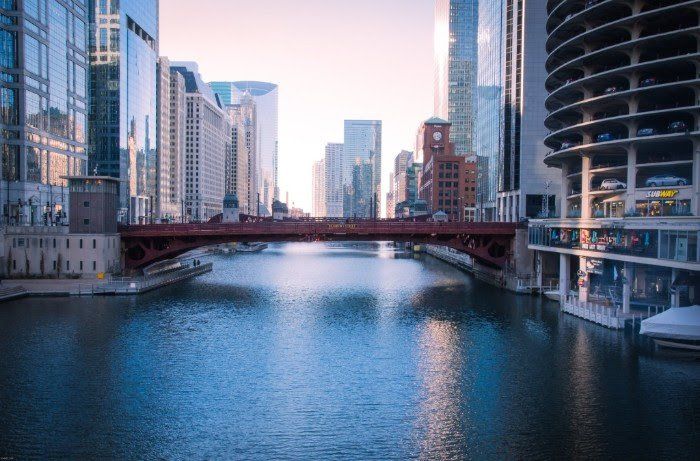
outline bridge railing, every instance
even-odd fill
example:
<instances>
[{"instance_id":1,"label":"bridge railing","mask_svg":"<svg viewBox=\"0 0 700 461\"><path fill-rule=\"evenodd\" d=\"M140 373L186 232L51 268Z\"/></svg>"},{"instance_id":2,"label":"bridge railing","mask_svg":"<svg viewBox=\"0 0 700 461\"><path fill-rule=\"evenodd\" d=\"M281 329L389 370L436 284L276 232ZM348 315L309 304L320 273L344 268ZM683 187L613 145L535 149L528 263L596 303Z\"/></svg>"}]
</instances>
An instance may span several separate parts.
<instances>
[{"instance_id":1,"label":"bridge railing","mask_svg":"<svg viewBox=\"0 0 700 461\"><path fill-rule=\"evenodd\" d=\"M363 234L389 235L394 234L451 234L474 233L498 235L513 235L518 224L512 223L427 222L416 222L377 220L317 220L315 221L275 221L228 223L168 224L133 225L120 227L120 232L124 235L144 235L153 236L174 234L183 235L188 234L193 235L205 233L240 234L263 234L267 235L284 234L312 234L316 233L335 234L351 233L356 235Z\"/></svg>"}]
</instances>

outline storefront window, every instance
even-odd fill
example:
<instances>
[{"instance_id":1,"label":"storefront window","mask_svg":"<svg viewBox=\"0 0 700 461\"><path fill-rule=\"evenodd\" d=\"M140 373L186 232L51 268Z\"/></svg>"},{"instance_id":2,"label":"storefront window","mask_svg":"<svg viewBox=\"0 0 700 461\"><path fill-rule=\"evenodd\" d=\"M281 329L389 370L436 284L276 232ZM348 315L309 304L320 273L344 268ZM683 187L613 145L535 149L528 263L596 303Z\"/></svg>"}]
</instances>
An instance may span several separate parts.
<instances>
[{"instance_id":1,"label":"storefront window","mask_svg":"<svg viewBox=\"0 0 700 461\"><path fill-rule=\"evenodd\" d=\"M680 261L698 261L698 232L694 231L685 231L663 230L660 233L660 249L659 258Z\"/></svg>"},{"instance_id":2,"label":"storefront window","mask_svg":"<svg viewBox=\"0 0 700 461\"><path fill-rule=\"evenodd\" d=\"M647 217L666 216L691 216L691 202L687 199L681 200L660 200L638 201L636 203L636 211L639 216Z\"/></svg>"}]
</instances>

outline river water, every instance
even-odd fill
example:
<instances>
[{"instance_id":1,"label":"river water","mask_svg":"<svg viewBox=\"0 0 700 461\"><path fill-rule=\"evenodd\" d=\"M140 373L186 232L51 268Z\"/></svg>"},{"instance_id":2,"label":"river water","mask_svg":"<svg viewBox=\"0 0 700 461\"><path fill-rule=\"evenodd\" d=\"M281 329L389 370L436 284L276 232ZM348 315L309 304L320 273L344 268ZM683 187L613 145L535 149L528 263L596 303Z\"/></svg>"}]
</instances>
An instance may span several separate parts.
<instances>
[{"instance_id":1,"label":"river water","mask_svg":"<svg viewBox=\"0 0 700 461\"><path fill-rule=\"evenodd\" d=\"M135 298L94 298L26 299L0 305L0 458L239 459L473 459L590 457L691 459L700 453L700 361L659 352L632 332L617 333L559 313L556 304L534 297L513 295L487 285L427 255L415 259L383 245L286 244L271 247L263 253L214 257L215 272L178 285Z\"/></svg>"}]
</instances>

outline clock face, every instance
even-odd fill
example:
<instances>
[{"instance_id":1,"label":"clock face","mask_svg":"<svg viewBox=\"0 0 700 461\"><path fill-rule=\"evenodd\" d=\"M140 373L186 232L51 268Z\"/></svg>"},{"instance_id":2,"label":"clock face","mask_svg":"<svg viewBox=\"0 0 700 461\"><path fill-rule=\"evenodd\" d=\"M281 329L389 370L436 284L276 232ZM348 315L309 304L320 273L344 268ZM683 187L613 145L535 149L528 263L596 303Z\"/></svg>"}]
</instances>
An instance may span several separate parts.
<instances>
[{"instance_id":1,"label":"clock face","mask_svg":"<svg viewBox=\"0 0 700 461\"><path fill-rule=\"evenodd\" d=\"M442 133L443 132L437 131L433 133L433 139L436 141L441 141L443 136L442 137Z\"/></svg>"}]
</instances>

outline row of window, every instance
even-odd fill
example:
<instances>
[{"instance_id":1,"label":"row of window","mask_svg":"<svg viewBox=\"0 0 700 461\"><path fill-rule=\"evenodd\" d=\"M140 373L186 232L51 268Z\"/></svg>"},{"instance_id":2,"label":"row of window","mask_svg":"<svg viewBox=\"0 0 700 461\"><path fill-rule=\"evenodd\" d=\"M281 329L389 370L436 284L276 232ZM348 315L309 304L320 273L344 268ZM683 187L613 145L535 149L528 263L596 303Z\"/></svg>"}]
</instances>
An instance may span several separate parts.
<instances>
[{"instance_id":1,"label":"row of window","mask_svg":"<svg viewBox=\"0 0 700 461\"><path fill-rule=\"evenodd\" d=\"M32 239L21 237L13 238L12 243L13 248L31 248L30 240L35 240L34 245L36 245L36 239ZM47 239L47 248L50 242L52 248L57 248L61 243L61 239L53 238L54 239ZM116 247L116 239L107 239L107 249ZM44 239L39 237L38 242L38 248L44 248ZM78 244L80 249L84 248L84 241L89 239L78 239ZM71 240L70 238L65 238L65 248L69 250ZM97 239L92 239L92 249L97 249Z\"/></svg>"},{"instance_id":2,"label":"row of window","mask_svg":"<svg viewBox=\"0 0 700 461\"><path fill-rule=\"evenodd\" d=\"M54 259L52 265L53 271L58 271L58 262ZM69 260L66 260L65 268L66 272L71 270L71 265ZM17 271L17 261L13 258L12 265L13 271ZM79 271L84 271L84 262L79 260ZM92 271L97 271L97 266L96 261L92 261Z\"/></svg>"}]
</instances>

